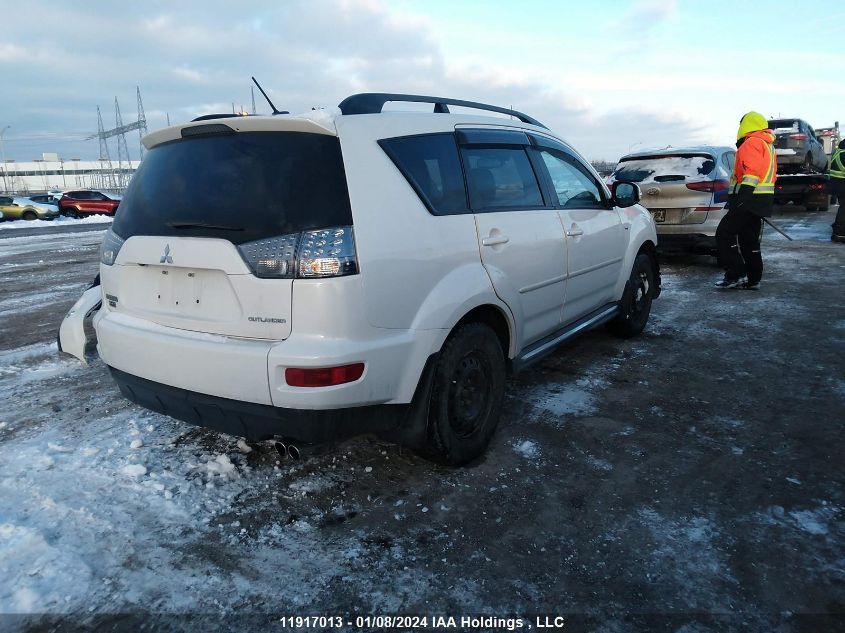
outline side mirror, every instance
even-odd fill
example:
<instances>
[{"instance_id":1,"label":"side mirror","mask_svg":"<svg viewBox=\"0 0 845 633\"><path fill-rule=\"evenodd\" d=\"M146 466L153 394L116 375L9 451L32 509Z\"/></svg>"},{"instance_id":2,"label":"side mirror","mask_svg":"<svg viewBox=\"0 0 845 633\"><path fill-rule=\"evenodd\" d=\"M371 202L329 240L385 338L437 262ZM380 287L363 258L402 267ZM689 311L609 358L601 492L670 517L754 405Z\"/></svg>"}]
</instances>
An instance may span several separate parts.
<instances>
[{"instance_id":1,"label":"side mirror","mask_svg":"<svg viewBox=\"0 0 845 633\"><path fill-rule=\"evenodd\" d=\"M612 190L613 198L612 198L614 205L623 208L630 207L640 202L641 197L641 192L639 186L633 183L621 181L617 181L613 186Z\"/></svg>"}]
</instances>

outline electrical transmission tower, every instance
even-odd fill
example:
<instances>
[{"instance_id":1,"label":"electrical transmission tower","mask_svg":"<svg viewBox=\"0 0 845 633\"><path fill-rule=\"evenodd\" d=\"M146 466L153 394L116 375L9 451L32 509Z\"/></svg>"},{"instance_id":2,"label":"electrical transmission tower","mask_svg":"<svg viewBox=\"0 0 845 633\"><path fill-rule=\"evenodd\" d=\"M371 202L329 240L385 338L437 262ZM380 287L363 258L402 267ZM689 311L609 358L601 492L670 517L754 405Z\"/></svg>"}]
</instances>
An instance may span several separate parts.
<instances>
[{"instance_id":1,"label":"electrical transmission tower","mask_svg":"<svg viewBox=\"0 0 845 633\"><path fill-rule=\"evenodd\" d=\"M117 98L115 96L115 130L121 130L117 133L118 161L118 170L116 174L119 188L124 189L128 183L127 173L131 170L131 165L126 138L125 130L126 128L123 123ZM124 157L126 163L126 167L124 170Z\"/></svg>"},{"instance_id":2,"label":"electrical transmission tower","mask_svg":"<svg viewBox=\"0 0 845 633\"><path fill-rule=\"evenodd\" d=\"M117 97L115 97L115 128L110 130L104 130L101 113L98 106L98 134L88 137L88 140L99 139L100 145L100 158L108 163L108 175L104 176L103 181L107 187L114 189L125 189L131 177L132 167L126 139L126 133L135 130L139 130L139 140L147 133L147 126L139 87L136 87L138 112L138 118L134 121L127 124L123 124ZM118 137L118 170L116 173L109 154L107 138ZM139 158L143 159L143 145L139 142ZM125 158L126 168L122 165Z\"/></svg>"},{"instance_id":3,"label":"electrical transmission tower","mask_svg":"<svg viewBox=\"0 0 845 633\"><path fill-rule=\"evenodd\" d=\"M98 135L88 138L99 138L100 152L100 156L101 166L105 161L108 165L108 172L101 175L102 179L102 183L95 183L95 187L115 188L116 184L114 181L114 169L112 164L106 139L108 138L106 131L105 133L101 112L99 106L97 106L98 124Z\"/></svg>"}]
</instances>

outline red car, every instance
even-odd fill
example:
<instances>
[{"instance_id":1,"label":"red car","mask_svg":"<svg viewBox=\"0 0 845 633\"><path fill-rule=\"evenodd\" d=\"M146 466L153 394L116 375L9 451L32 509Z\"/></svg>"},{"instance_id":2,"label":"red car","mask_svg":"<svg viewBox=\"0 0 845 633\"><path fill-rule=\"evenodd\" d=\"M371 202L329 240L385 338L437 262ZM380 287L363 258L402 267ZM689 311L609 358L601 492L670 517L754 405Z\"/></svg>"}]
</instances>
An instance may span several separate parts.
<instances>
[{"instance_id":1,"label":"red car","mask_svg":"<svg viewBox=\"0 0 845 633\"><path fill-rule=\"evenodd\" d=\"M59 201L60 212L64 215L72 217L79 217L97 214L114 215L115 212L119 205L119 200L97 191L87 190L80 190L78 191L70 191L63 194Z\"/></svg>"}]
</instances>

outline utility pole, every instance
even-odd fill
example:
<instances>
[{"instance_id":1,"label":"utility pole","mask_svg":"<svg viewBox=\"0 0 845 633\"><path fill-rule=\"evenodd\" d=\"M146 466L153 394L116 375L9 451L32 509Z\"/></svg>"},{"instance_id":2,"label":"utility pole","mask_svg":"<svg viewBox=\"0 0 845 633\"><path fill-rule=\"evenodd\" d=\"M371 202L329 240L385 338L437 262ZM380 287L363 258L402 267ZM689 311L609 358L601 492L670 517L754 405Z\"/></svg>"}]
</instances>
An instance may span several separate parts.
<instances>
[{"instance_id":1,"label":"utility pole","mask_svg":"<svg viewBox=\"0 0 845 633\"><path fill-rule=\"evenodd\" d=\"M4 193L8 193L9 192L6 173L7 167L4 148L3 143L3 137L6 131L12 126L6 125L0 132L0 157L2 157L3 165L3 171Z\"/></svg>"}]
</instances>

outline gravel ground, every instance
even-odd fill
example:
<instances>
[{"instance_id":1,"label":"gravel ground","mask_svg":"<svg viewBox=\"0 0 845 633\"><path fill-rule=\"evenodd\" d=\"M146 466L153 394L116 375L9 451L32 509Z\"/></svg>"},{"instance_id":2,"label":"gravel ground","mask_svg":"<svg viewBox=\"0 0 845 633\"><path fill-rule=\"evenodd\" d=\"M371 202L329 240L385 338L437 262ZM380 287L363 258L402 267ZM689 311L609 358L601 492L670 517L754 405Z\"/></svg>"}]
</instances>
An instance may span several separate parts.
<instances>
[{"instance_id":1,"label":"gravel ground","mask_svg":"<svg viewBox=\"0 0 845 633\"><path fill-rule=\"evenodd\" d=\"M371 437L354 439L297 462L280 461L268 444L251 445L136 408L121 397L100 360L86 366L55 351L59 320L95 275L102 225L78 232L3 231L0 245L0 521L0 612L31 615L0 618L0 630L100 626L103 630L203 628L244 617L271 619L287 615L396 614L524 616L523 628L537 628L536 614L562 615L569 631L833 631L845 626L845 573L843 471L845 378L845 246L828 241L835 209L823 215L791 210L774 218L797 239L789 243L768 230L764 241L765 277L761 291L717 291L711 286L721 273L706 257L672 257L662 261L664 288L644 336L624 342L598 331L585 336L508 383L501 426L484 460L464 469L447 469Z\"/></svg>"}]
</instances>

